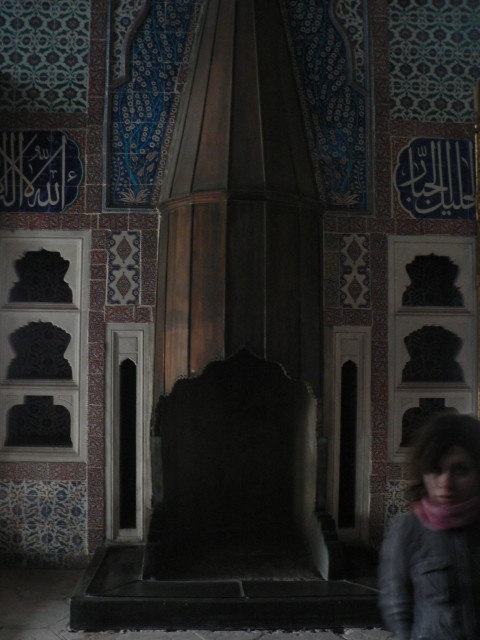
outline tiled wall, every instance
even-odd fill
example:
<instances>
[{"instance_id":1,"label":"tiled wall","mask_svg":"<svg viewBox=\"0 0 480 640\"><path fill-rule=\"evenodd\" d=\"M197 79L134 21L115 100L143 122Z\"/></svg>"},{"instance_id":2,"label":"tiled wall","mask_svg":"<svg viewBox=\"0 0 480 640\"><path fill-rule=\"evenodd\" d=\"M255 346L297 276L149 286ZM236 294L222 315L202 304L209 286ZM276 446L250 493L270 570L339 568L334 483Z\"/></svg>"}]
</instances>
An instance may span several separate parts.
<instances>
[{"instance_id":1,"label":"tiled wall","mask_svg":"<svg viewBox=\"0 0 480 640\"><path fill-rule=\"evenodd\" d=\"M151 1L157 13L146 16L149 5L145 0L125 0L117 4L116 14L109 17L107 1L0 0L0 95L2 131L62 131L77 145L84 173L75 202L56 213L1 209L1 229L87 229L91 234L88 362L89 366L88 445L87 463L52 464L4 463L0 464L0 559L11 562L43 560L44 564L78 564L96 549L104 539L105 483L104 403L105 331L106 322L152 322L155 303L158 217L151 205L159 193L166 149L173 130L176 104L183 87L182 65L188 57L192 33L199 9L198 2ZM379 0L332 3L336 10L328 14L324 0L289 0L286 5L292 48L295 53L319 187L328 213L325 218L325 324L372 326L372 413L371 540L378 543L386 518L402 506L403 466L388 461L387 447L388 403L388 302L387 247L389 234L474 234L472 215L415 218L399 202L392 179L400 152L415 138L464 140L472 138L473 81L477 76L480 3L418 2L411 12L412 3ZM441 52L454 45L459 68L442 54L442 76L428 74L430 50L426 45L415 55L414 44L422 41L424 31ZM113 53L110 61L111 103L105 104L108 20L113 20ZM154 87L153 75L163 82Z\"/></svg>"}]
</instances>

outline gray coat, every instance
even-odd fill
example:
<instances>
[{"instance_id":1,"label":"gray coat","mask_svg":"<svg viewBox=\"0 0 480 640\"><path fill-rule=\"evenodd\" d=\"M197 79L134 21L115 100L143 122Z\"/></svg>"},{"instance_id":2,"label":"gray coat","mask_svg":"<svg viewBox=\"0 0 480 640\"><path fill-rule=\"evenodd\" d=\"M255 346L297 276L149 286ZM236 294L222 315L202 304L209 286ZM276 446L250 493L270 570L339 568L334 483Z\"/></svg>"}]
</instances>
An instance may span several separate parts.
<instances>
[{"instance_id":1,"label":"gray coat","mask_svg":"<svg viewBox=\"0 0 480 640\"><path fill-rule=\"evenodd\" d=\"M475 524L464 528L441 531L433 531L424 527L412 511L398 516L392 523L382 546L379 569L380 607L387 627L400 640L480 640L480 628L477 623L477 618L480 614L480 525Z\"/></svg>"}]
</instances>

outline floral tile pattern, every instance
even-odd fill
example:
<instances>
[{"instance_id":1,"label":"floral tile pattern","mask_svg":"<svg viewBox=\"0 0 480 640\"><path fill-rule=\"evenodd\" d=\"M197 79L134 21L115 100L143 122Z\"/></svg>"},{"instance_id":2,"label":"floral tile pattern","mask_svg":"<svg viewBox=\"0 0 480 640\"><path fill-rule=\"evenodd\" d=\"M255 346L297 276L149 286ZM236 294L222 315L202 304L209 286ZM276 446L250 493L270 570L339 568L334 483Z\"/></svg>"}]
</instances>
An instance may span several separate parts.
<instances>
[{"instance_id":1,"label":"floral tile pattern","mask_svg":"<svg viewBox=\"0 0 480 640\"><path fill-rule=\"evenodd\" d=\"M90 15L90 0L0 0L0 110L42 112L81 113L87 111L88 64Z\"/></svg>"},{"instance_id":2,"label":"floral tile pattern","mask_svg":"<svg viewBox=\"0 0 480 640\"><path fill-rule=\"evenodd\" d=\"M368 78L367 74L365 28L367 12L366 3L362 0L333 2L294 0L286 5L297 64L305 95L314 152L318 165L318 179L325 193L327 208L333 211L364 211L369 207L368 198L369 168L367 161L369 132L368 99Z\"/></svg>"},{"instance_id":3,"label":"floral tile pattern","mask_svg":"<svg viewBox=\"0 0 480 640\"><path fill-rule=\"evenodd\" d=\"M112 19L113 26L112 31L112 53L111 58L112 70L111 77L112 81L117 82L121 80L125 80L128 71L127 66L128 57L125 50L129 47L137 19L141 19L142 12L147 10L149 0L127 0L127 1L112 3L112 10L113 14Z\"/></svg>"},{"instance_id":4,"label":"floral tile pattern","mask_svg":"<svg viewBox=\"0 0 480 640\"><path fill-rule=\"evenodd\" d=\"M120 207L136 209L152 208L151 201L156 174L163 170L179 97L177 81L181 65L187 60L189 52L190 22L195 20L194 8L196 4L194 0L180 2L151 0L150 10L132 38L130 46L121 49L130 70L130 79L111 91L110 100L110 140L109 157L110 189L107 199L110 207ZM128 0L122 0L116 10L122 18L115 23L120 26L126 22L132 10L138 13L139 7L133 8ZM115 59L115 68L121 67L121 62ZM115 57L119 55L118 46L114 49Z\"/></svg>"},{"instance_id":5,"label":"floral tile pattern","mask_svg":"<svg viewBox=\"0 0 480 640\"><path fill-rule=\"evenodd\" d=\"M449 0L419 0L413 3L402 0L392 0L389 5L391 117L395 120L418 120L434 122L473 122L473 84L480 79L480 2L476 0L468 2L453 2Z\"/></svg>"},{"instance_id":6,"label":"floral tile pattern","mask_svg":"<svg viewBox=\"0 0 480 640\"><path fill-rule=\"evenodd\" d=\"M0 556L20 554L24 559L38 562L40 558L43 564L51 566L62 566L66 558L83 557L87 554L86 531L86 483L82 481L54 481L0 480Z\"/></svg>"},{"instance_id":7,"label":"floral tile pattern","mask_svg":"<svg viewBox=\"0 0 480 640\"><path fill-rule=\"evenodd\" d=\"M115 7L112 38L113 44L111 81L117 85L110 94L110 142L108 152L109 191L106 198L110 209L151 210L158 199L182 88L182 74L190 54L195 26L198 22L200 4L195 0L179 2L152 0L146 18L142 21L145 4L138 0L121 0ZM312 144L318 168L319 190L325 193L328 208L337 211L365 211L368 206L369 167L367 161L369 130L367 61L365 32L366 0L342 0L338 2L319 0L294 0L286 4L292 42L304 91ZM130 71L130 80L120 81L127 66ZM329 61L324 62L328 51Z\"/></svg>"}]
</instances>

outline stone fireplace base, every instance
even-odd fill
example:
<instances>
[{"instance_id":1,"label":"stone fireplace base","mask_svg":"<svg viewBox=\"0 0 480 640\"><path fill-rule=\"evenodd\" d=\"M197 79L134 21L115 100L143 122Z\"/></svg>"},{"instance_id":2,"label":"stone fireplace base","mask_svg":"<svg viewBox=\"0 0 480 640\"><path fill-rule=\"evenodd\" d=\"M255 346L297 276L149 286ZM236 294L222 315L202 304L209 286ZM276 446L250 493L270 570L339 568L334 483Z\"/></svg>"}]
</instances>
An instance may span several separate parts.
<instances>
[{"instance_id":1,"label":"stone fireplace base","mask_svg":"<svg viewBox=\"0 0 480 640\"><path fill-rule=\"evenodd\" d=\"M146 580L142 578L144 546L133 546L114 546L103 549L95 557L71 599L70 610L70 629L75 630L94 631L132 629L146 630L151 629L179 630L184 629L283 629L287 630L310 629L338 629L346 626L363 628L382 625L377 606L377 592L370 579L342 580L329 580L307 575L290 579L258 578L229 579L223 578L184 579L181 575L175 579L159 580Z\"/></svg>"}]
</instances>

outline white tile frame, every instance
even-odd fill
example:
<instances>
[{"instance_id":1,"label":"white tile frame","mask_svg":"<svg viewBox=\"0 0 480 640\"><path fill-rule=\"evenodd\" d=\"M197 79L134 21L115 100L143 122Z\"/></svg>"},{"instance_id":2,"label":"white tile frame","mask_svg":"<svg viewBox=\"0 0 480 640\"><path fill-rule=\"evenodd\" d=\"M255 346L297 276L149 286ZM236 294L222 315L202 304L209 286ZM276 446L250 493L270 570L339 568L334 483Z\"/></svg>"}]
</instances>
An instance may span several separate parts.
<instances>
[{"instance_id":1,"label":"white tile frame","mask_svg":"<svg viewBox=\"0 0 480 640\"><path fill-rule=\"evenodd\" d=\"M419 405L420 398L446 398L446 404L463 413L477 414L477 343L475 254L476 250L476 238L459 236L438 235L434 236L389 236L389 245L389 431L388 436L389 458L395 462L407 462L409 449L400 445L402 437L402 420L405 410ZM441 326L453 332L463 340L463 344L456 358L464 372L464 382L423 383L401 383L402 369L410 358L403 341L406 336L418 328L432 326ZM460 268L455 284L463 293L464 307L406 307L401 304L403 291L411 283L405 268L417 255L432 255L447 256Z\"/></svg>"},{"instance_id":2,"label":"white tile frame","mask_svg":"<svg viewBox=\"0 0 480 640\"><path fill-rule=\"evenodd\" d=\"M86 449L88 414L88 323L90 231L30 231L0 232L0 265L2 276L0 287L0 320L1 356L5 363L0 366L0 461L63 462L86 462ZM65 355L72 365L73 380L6 380L5 374L13 353L8 342L8 334L34 320L48 321L67 330L73 336ZM55 402L67 407L71 412L71 436L73 447L5 447L7 410L12 406L12 398L18 398L21 405L25 395L44 395L53 396ZM13 266L14 261L23 256L25 252L41 250L59 251L63 258L70 260L70 266L64 278L71 286L73 303L69 304L8 303L8 291L18 279Z\"/></svg>"},{"instance_id":3,"label":"white tile frame","mask_svg":"<svg viewBox=\"0 0 480 640\"><path fill-rule=\"evenodd\" d=\"M326 374L325 405L326 421L330 426L327 436L329 443L329 464L327 498L329 511L338 523L338 506L340 470L340 439L341 375L343 365L350 360L357 366L357 430L355 514L356 526L352 528L337 528L338 537L343 540L367 540L370 498L369 483L371 468L371 328L359 326L335 326L328 334L326 342L329 353L325 361L333 364L333 369Z\"/></svg>"},{"instance_id":4,"label":"white tile frame","mask_svg":"<svg viewBox=\"0 0 480 640\"><path fill-rule=\"evenodd\" d=\"M106 536L108 541L121 543L128 542L143 542L145 537L151 498L150 441L150 428L152 409L153 365L153 324L145 323L108 323L106 333L106 413L105 417L106 439ZM119 408L119 382L120 364L128 359L136 365L137 410L136 423L136 467L137 471L136 490L136 527L132 529L121 529L119 525L119 506L121 498L119 494L119 462L117 453Z\"/></svg>"}]
</instances>

